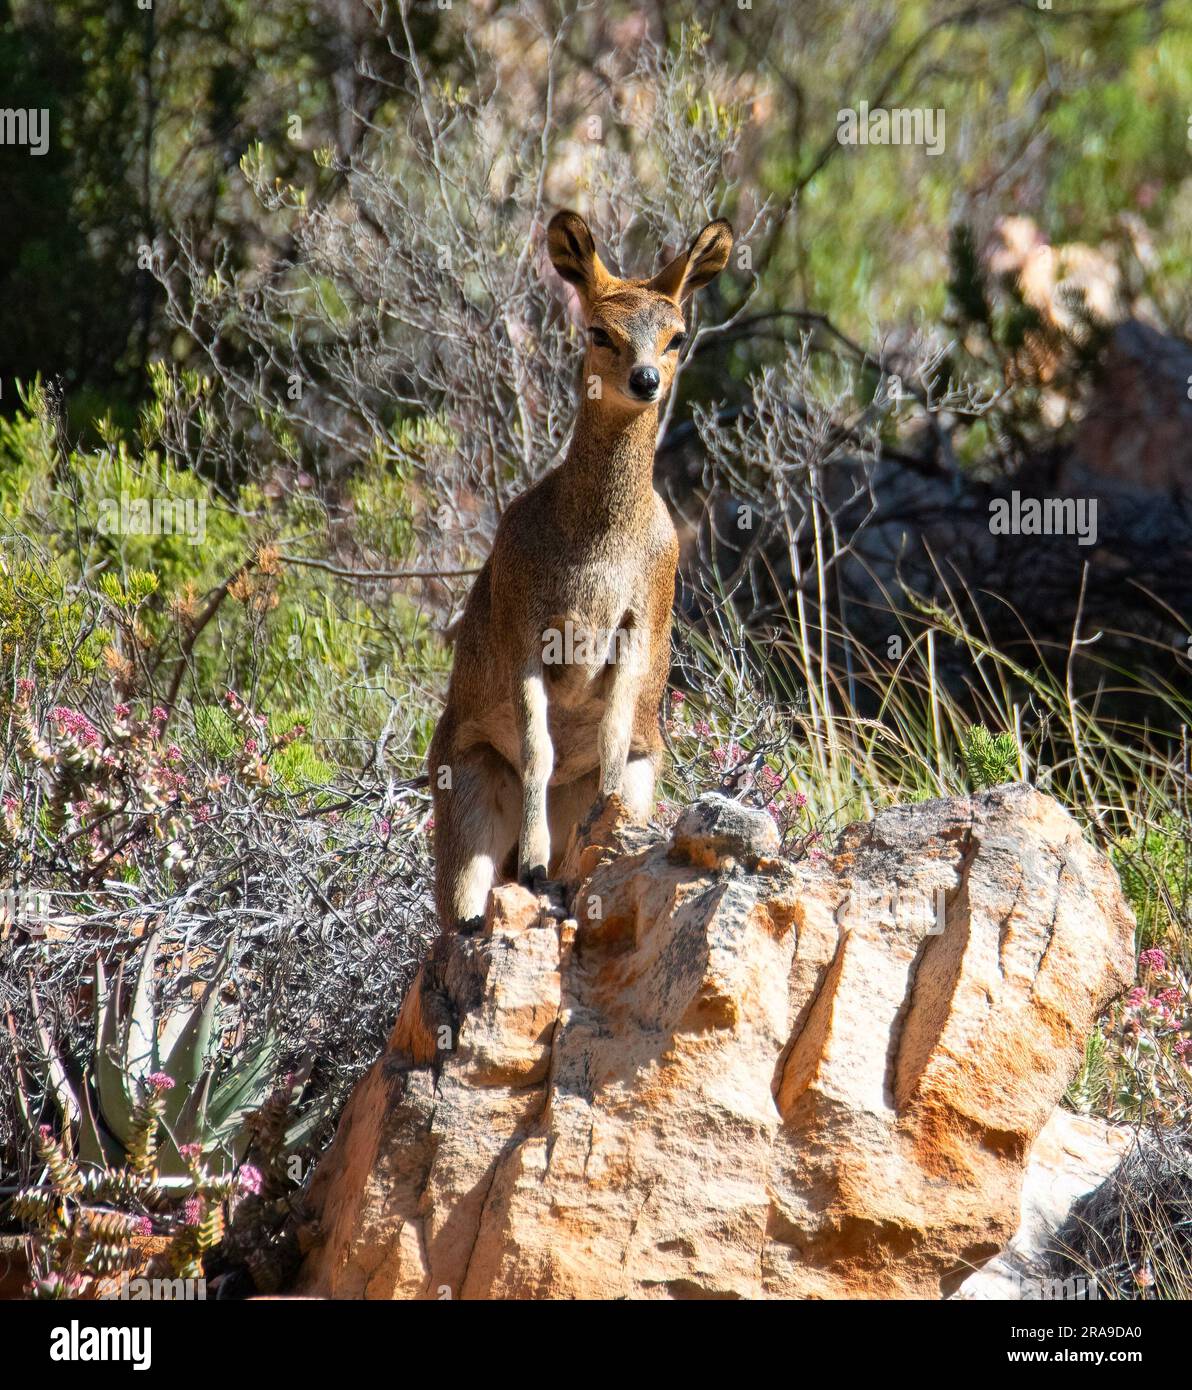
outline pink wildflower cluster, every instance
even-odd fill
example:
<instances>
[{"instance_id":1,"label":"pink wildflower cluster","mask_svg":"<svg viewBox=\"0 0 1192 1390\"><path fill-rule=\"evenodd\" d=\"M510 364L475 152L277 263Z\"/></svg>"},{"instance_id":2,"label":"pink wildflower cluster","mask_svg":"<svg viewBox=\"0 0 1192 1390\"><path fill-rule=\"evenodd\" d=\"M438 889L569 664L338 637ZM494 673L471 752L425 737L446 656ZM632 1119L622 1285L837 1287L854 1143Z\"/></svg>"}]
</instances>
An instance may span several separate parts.
<instances>
[{"instance_id":1,"label":"pink wildflower cluster","mask_svg":"<svg viewBox=\"0 0 1192 1390\"><path fill-rule=\"evenodd\" d=\"M790 777L748 751L736 740L719 741L711 723L707 718L687 719L688 701L682 691L671 691L667 727L673 739L686 741L685 753L693 743L695 747L690 763L692 780L696 786L728 778L737 792L752 792L778 825L783 837L805 848L821 837L808 824L806 794L797 790L788 790Z\"/></svg>"},{"instance_id":2,"label":"pink wildflower cluster","mask_svg":"<svg viewBox=\"0 0 1192 1390\"><path fill-rule=\"evenodd\" d=\"M239 760L239 772L246 781L256 786L265 787L271 783L272 776L267 760L271 749L267 734L267 716L255 714L250 707L235 690L228 690L224 697L225 706L233 722L243 736ZM306 731L301 725L296 725L285 734L271 742L273 750L282 748Z\"/></svg>"},{"instance_id":3,"label":"pink wildflower cluster","mask_svg":"<svg viewBox=\"0 0 1192 1390\"><path fill-rule=\"evenodd\" d=\"M1187 1120L1192 1112L1192 987L1187 978L1162 948L1152 947L1139 953L1139 982L1126 994L1108 1039L1119 1064L1115 1117L1138 1118L1149 1109L1166 1121Z\"/></svg>"},{"instance_id":4,"label":"pink wildflower cluster","mask_svg":"<svg viewBox=\"0 0 1192 1390\"><path fill-rule=\"evenodd\" d=\"M237 1175L237 1185L242 1192L253 1195L259 1195L262 1188L263 1179L260 1170L254 1166L246 1164L241 1167Z\"/></svg>"},{"instance_id":5,"label":"pink wildflower cluster","mask_svg":"<svg viewBox=\"0 0 1192 1390\"><path fill-rule=\"evenodd\" d=\"M712 748L709 755L714 765L721 770L735 770L742 760L743 750L737 742L733 741L726 745L722 745Z\"/></svg>"},{"instance_id":6,"label":"pink wildflower cluster","mask_svg":"<svg viewBox=\"0 0 1192 1390\"><path fill-rule=\"evenodd\" d=\"M177 745L161 746L169 711L156 705L145 718L138 718L129 702L114 701L104 733L86 713L61 704L49 709L44 737L32 703L32 682L19 682L14 707L18 751L25 775L19 798L10 795L0 810L0 840L12 845L21 832L24 808L31 803L45 808L51 833L84 871L98 865L117 869L147 852L161 857L169 870L189 869L192 792L181 749Z\"/></svg>"},{"instance_id":7,"label":"pink wildflower cluster","mask_svg":"<svg viewBox=\"0 0 1192 1390\"><path fill-rule=\"evenodd\" d=\"M81 746L87 747L97 744L100 740L99 732L87 717L82 713L63 706L56 706L50 710L50 718L55 724L61 736L72 739Z\"/></svg>"}]
</instances>

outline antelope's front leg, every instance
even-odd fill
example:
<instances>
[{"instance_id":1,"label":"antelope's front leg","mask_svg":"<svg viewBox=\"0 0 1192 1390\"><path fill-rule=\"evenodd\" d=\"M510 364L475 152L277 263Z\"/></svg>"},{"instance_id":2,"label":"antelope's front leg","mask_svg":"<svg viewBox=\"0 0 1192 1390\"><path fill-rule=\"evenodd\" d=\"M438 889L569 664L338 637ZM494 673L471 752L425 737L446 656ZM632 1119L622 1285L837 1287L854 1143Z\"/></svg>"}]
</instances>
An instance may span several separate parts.
<instances>
[{"instance_id":1,"label":"antelope's front leg","mask_svg":"<svg viewBox=\"0 0 1192 1390\"><path fill-rule=\"evenodd\" d=\"M618 632L610 654L613 676L607 702L600 722L598 740L601 800L622 792L625 772L629 756L634 719L641 681L641 669L636 640L637 628L630 628L623 634Z\"/></svg>"},{"instance_id":2,"label":"antelope's front leg","mask_svg":"<svg viewBox=\"0 0 1192 1390\"><path fill-rule=\"evenodd\" d=\"M553 767L553 751L548 722L548 705L541 662L536 661L522 669L513 695L521 743L521 768L523 788L523 811L518 854L518 880L528 886L540 886L545 879L550 858L550 839L547 812L547 790Z\"/></svg>"}]
</instances>

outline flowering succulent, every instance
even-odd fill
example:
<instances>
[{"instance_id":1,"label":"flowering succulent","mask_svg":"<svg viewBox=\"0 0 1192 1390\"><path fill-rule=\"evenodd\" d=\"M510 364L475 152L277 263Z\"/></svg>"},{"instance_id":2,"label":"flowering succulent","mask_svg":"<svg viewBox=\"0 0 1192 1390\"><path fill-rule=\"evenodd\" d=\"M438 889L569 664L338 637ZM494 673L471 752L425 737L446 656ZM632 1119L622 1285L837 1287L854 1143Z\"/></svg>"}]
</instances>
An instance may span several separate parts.
<instances>
[{"instance_id":1,"label":"flowering succulent","mask_svg":"<svg viewBox=\"0 0 1192 1390\"><path fill-rule=\"evenodd\" d=\"M50 717L56 726L62 740L67 743L72 742L82 748L97 744L100 740L100 733L83 713L61 706L51 708Z\"/></svg>"},{"instance_id":2,"label":"flowering succulent","mask_svg":"<svg viewBox=\"0 0 1192 1390\"><path fill-rule=\"evenodd\" d=\"M1192 1115L1192 987L1187 976L1161 947L1144 949L1138 956L1139 982L1128 992L1113 1015L1106 1037L1115 1078L1114 1094L1110 1098L1110 1118L1134 1121L1155 1117L1165 1123L1187 1122Z\"/></svg>"},{"instance_id":3,"label":"flowering succulent","mask_svg":"<svg viewBox=\"0 0 1192 1390\"><path fill-rule=\"evenodd\" d=\"M135 1240L156 1235L160 1223L172 1237L159 1260L164 1267L189 1278L202 1275L202 1257L218 1244L224 1229L224 1211L240 1191L259 1191L259 1181L243 1184L228 1172L212 1173L197 1162L192 1172L193 1192L181 1199L153 1165L143 1163L145 1153L153 1153L152 1133L158 1118L153 1107L165 1091L150 1087L151 1103L142 1108L138 1122L143 1131L131 1144L126 1164L118 1166L105 1162L84 1165L47 1124L39 1126L35 1146L48 1174L42 1183L19 1191L9 1204L9 1212L32 1231L29 1291L36 1299L102 1295L112 1276L144 1265L145 1255Z\"/></svg>"},{"instance_id":4,"label":"flowering succulent","mask_svg":"<svg viewBox=\"0 0 1192 1390\"><path fill-rule=\"evenodd\" d=\"M112 705L109 733L105 733L87 713L62 705L51 707L42 730L33 712L31 683L19 681L13 706L18 751L26 775L6 800L0 820L0 837L12 845L24 824L25 803L46 806L48 828L59 843L59 851L81 876L126 863L133 856L149 853L173 871L188 873L194 860L189 844L196 795L186 774L178 768L183 756L175 744L163 749L160 739L167 711L156 706L148 720L137 720L127 702Z\"/></svg>"},{"instance_id":5,"label":"flowering succulent","mask_svg":"<svg viewBox=\"0 0 1192 1390\"><path fill-rule=\"evenodd\" d=\"M216 813L209 798L222 790L227 778L202 776L186 765L186 753L177 743L163 741L170 712L159 704L140 717L126 700L113 703L108 720L98 722L83 711L60 704L51 708L40 726L33 707L34 683L18 680L12 705L18 750L25 774L0 805L0 841L13 846L26 824L26 805L45 806L49 828L59 845L59 853L82 879L128 865L142 867L147 857L165 872L184 879L195 869L195 827L209 822ZM254 795L271 785L270 755L306 733L300 724L269 741L265 717L255 714L235 691L228 691L223 703L242 736L234 767L238 783Z\"/></svg>"}]
</instances>

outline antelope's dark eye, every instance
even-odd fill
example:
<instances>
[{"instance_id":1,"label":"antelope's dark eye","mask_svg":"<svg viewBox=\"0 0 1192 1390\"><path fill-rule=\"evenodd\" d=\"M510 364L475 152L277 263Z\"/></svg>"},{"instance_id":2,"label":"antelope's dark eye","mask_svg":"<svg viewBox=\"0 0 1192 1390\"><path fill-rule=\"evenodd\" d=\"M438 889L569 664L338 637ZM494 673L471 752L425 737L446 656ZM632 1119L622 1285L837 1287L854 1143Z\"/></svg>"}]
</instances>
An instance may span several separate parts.
<instances>
[{"instance_id":1,"label":"antelope's dark eye","mask_svg":"<svg viewBox=\"0 0 1192 1390\"><path fill-rule=\"evenodd\" d=\"M685 332L679 332L673 336L666 349L667 352L676 351L682 345L686 338Z\"/></svg>"},{"instance_id":2,"label":"antelope's dark eye","mask_svg":"<svg viewBox=\"0 0 1192 1390\"><path fill-rule=\"evenodd\" d=\"M596 346L602 348L614 348L614 343L609 334L602 329L598 328L592 328L590 334L592 343Z\"/></svg>"}]
</instances>

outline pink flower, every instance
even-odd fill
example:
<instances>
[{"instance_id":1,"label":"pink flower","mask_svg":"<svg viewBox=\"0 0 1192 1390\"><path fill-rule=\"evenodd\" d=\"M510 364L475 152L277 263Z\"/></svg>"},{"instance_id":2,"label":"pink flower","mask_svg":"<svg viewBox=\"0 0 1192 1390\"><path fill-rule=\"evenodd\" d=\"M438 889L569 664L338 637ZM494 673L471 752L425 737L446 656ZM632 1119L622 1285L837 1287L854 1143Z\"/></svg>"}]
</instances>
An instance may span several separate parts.
<instances>
[{"instance_id":1,"label":"pink flower","mask_svg":"<svg viewBox=\"0 0 1192 1390\"><path fill-rule=\"evenodd\" d=\"M48 1143L52 1142L53 1136L53 1132L52 1127L48 1124L41 1124L39 1127L39 1134L43 1142Z\"/></svg>"},{"instance_id":2,"label":"pink flower","mask_svg":"<svg viewBox=\"0 0 1192 1390\"><path fill-rule=\"evenodd\" d=\"M782 785L783 778L767 765L763 765L758 771L757 780L763 789L769 791L775 790Z\"/></svg>"},{"instance_id":3,"label":"pink flower","mask_svg":"<svg viewBox=\"0 0 1192 1390\"><path fill-rule=\"evenodd\" d=\"M391 823L388 819L380 818L376 823L375 830L379 838L388 838L391 832Z\"/></svg>"},{"instance_id":4,"label":"pink flower","mask_svg":"<svg viewBox=\"0 0 1192 1390\"><path fill-rule=\"evenodd\" d=\"M232 710L238 710L242 705L242 701L235 691L229 689L224 697L226 702Z\"/></svg>"},{"instance_id":5,"label":"pink flower","mask_svg":"<svg viewBox=\"0 0 1192 1390\"><path fill-rule=\"evenodd\" d=\"M1167 959L1165 953L1162 949L1153 947L1140 953L1139 958L1139 964L1157 971L1164 971L1167 966Z\"/></svg>"},{"instance_id":6,"label":"pink flower","mask_svg":"<svg viewBox=\"0 0 1192 1390\"><path fill-rule=\"evenodd\" d=\"M160 1094L173 1089L175 1085L174 1079L164 1072L155 1072L147 1076L146 1083L151 1089Z\"/></svg>"},{"instance_id":7,"label":"pink flower","mask_svg":"<svg viewBox=\"0 0 1192 1390\"><path fill-rule=\"evenodd\" d=\"M188 1161L201 1155L202 1149L201 1145L197 1143L187 1143L179 1147L179 1152L183 1159Z\"/></svg>"},{"instance_id":8,"label":"pink flower","mask_svg":"<svg viewBox=\"0 0 1192 1390\"><path fill-rule=\"evenodd\" d=\"M151 712L151 718L154 723L165 723L168 718L168 713L162 706L154 706Z\"/></svg>"},{"instance_id":9,"label":"pink flower","mask_svg":"<svg viewBox=\"0 0 1192 1390\"><path fill-rule=\"evenodd\" d=\"M670 700L671 704L677 707L682 705L685 701L685 694L681 691L673 689L670 693Z\"/></svg>"},{"instance_id":10,"label":"pink flower","mask_svg":"<svg viewBox=\"0 0 1192 1390\"><path fill-rule=\"evenodd\" d=\"M253 738L247 738L244 744L244 750L247 754L252 755L256 754L259 750L259 744L257 740Z\"/></svg>"},{"instance_id":11,"label":"pink flower","mask_svg":"<svg viewBox=\"0 0 1192 1390\"><path fill-rule=\"evenodd\" d=\"M189 1227L196 1227L201 1224L203 1213L203 1202L199 1197L193 1196L185 1200L183 1207L183 1223Z\"/></svg>"},{"instance_id":12,"label":"pink flower","mask_svg":"<svg viewBox=\"0 0 1192 1390\"><path fill-rule=\"evenodd\" d=\"M807 806L807 798L805 794L800 791L796 791L793 796L793 800L796 807L801 809Z\"/></svg>"},{"instance_id":13,"label":"pink flower","mask_svg":"<svg viewBox=\"0 0 1192 1390\"><path fill-rule=\"evenodd\" d=\"M693 729L697 736L702 738L710 736L712 732L710 724L705 720L697 720L693 726Z\"/></svg>"},{"instance_id":14,"label":"pink flower","mask_svg":"<svg viewBox=\"0 0 1192 1390\"><path fill-rule=\"evenodd\" d=\"M1172 1008L1176 1007L1182 1003L1182 991L1177 987L1173 986L1164 990L1157 995L1155 1002L1160 1005Z\"/></svg>"},{"instance_id":15,"label":"pink flower","mask_svg":"<svg viewBox=\"0 0 1192 1390\"><path fill-rule=\"evenodd\" d=\"M129 706L124 703L118 703L113 708L114 717L119 720L123 720L127 719L131 711Z\"/></svg>"},{"instance_id":16,"label":"pink flower","mask_svg":"<svg viewBox=\"0 0 1192 1390\"><path fill-rule=\"evenodd\" d=\"M731 766L735 767L740 760L742 753L740 746L735 742L731 742L727 747L713 749L710 756L717 767Z\"/></svg>"},{"instance_id":17,"label":"pink flower","mask_svg":"<svg viewBox=\"0 0 1192 1390\"><path fill-rule=\"evenodd\" d=\"M252 1165L243 1165L237 1175L237 1184L243 1191L256 1195L260 1193L262 1185L262 1176L259 1169Z\"/></svg>"},{"instance_id":18,"label":"pink flower","mask_svg":"<svg viewBox=\"0 0 1192 1390\"><path fill-rule=\"evenodd\" d=\"M154 1231L152 1220L148 1215L142 1215L137 1224L137 1231L143 1236L152 1236Z\"/></svg>"},{"instance_id":19,"label":"pink flower","mask_svg":"<svg viewBox=\"0 0 1192 1390\"><path fill-rule=\"evenodd\" d=\"M180 761L183 757L182 751L176 744L171 744L167 749L165 753L166 760L173 762Z\"/></svg>"},{"instance_id":20,"label":"pink flower","mask_svg":"<svg viewBox=\"0 0 1192 1390\"><path fill-rule=\"evenodd\" d=\"M1141 1007L1146 1003L1147 997L1147 991L1141 986L1136 986L1128 992L1125 1002L1128 1009L1137 1009Z\"/></svg>"},{"instance_id":21,"label":"pink flower","mask_svg":"<svg viewBox=\"0 0 1192 1390\"><path fill-rule=\"evenodd\" d=\"M35 684L30 678L20 678L16 684L16 689L18 697L25 699L31 698L35 689Z\"/></svg>"},{"instance_id":22,"label":"pink flower","mask_svg":"<svg viewBox=\"0 0 1192 1390\"><path fill-rule=\"evenodd\" d=\"M433 815L429 815L425 823L425 831L429 833L433 832L435 825L435 820Z\"/></svg>"},{"instance_id":23,"label":"pink flower","mask_svg":"<svg viewBox=\"0 0 1192 1390\"><path fill-rule=\"evenodd\" d=\"M71 737L81 745L88 746L99 741L99 733L83 713L58 705L50 711L50 716L59 727L60 732Z\"/></svg>"},{"instance_id":24,"label":"pink flower","mask_svg":"<svg viewBox=\"0 0 1192 1390\"><path fill-rule=\"evenodd\" d=\"M1174 1050L1177 1056L1182 1058L1190 1051L1192 1051L1192 1038L1181 1038L1174 1043Z\"/></svg>"}]
</instances>

